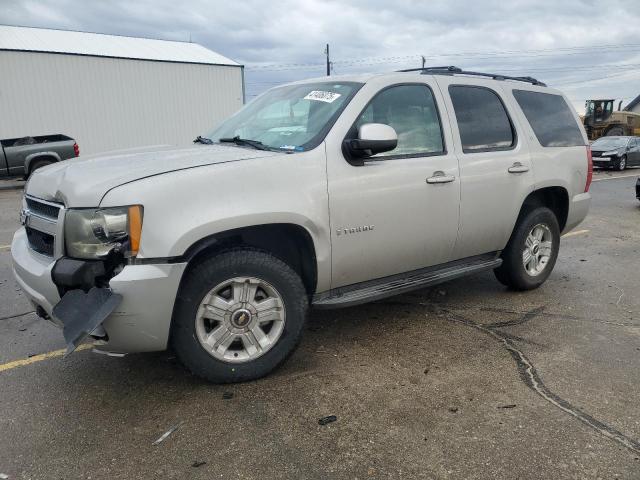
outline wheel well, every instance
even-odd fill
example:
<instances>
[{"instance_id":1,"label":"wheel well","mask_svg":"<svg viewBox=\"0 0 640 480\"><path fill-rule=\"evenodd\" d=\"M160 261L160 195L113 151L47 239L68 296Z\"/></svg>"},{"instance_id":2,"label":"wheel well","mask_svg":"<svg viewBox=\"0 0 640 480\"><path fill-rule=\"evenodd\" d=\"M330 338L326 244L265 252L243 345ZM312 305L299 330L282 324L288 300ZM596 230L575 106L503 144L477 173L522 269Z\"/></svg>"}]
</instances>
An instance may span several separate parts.
<instances>
[{"instance_id":1,"label":"wheel well","mask_svg":"<svg viewBox=\"0 0 640 480\"><path fill-rule=\"evenodd\" d=\"M31 174L33 170L33 165L40 161L48 161L52 163L53 163L57 162L57 158L51 155L39 155L35 157L34 157L29 160L29 166L28 173Z\"/></svg>"},{"instance_id":2,"label":"wheel well","mask_svg":"<svg viewBox=\"0 0 640 480\"><path fill-rule=\"evenodd\" d=\"M542 206L546 207L553 211L559 223L560 231L563 231L567 220L569 204L569 197L566 188L556 186L543 188L532 192L527 196L521 208L520 215L524 214L534 208Z\"/></svg>"},{"instance_id":3,"label":"wheel well","mask_svg":"<svg viewBox=\"0 0 640 480\"><path fill-rule=\"evenodd\" d=\"M193 245L185 252L184 257L188 259L188 265L183 278L189 269L198 264L202 259L229 249L240 248L253 248L269 252L286 263L299 274L307 291L311 295L315 293L317 278L317 266L315 250L311 236L304 228L293 224L266 224L235 229L219 233L200 240Z\"/></svg>"}]
</instances>

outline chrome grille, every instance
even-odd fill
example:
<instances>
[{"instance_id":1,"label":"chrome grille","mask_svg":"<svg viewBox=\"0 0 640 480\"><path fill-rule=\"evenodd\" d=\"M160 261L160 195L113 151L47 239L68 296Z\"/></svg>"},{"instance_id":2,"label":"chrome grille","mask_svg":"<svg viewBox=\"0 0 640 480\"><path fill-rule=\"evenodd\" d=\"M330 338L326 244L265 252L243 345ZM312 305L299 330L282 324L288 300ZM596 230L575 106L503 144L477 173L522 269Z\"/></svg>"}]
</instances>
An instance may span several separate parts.
<instances>
[{"instance_id":1,"label":"chrome grille","mask_svg":"<svg viewBox=\"0 0 640 480\"><path fill-rule=\"evenodd\" d=\"M54 247L55 237L50 234L36 230L26 226L26 233L30 248L38 253L52 257L54 254Z\"/></svg>"},{"instance_id":2,"label":"chrome grille","mask_svg":"<svg viewBox=\"0 0 640 480\"><path fill-rule=\"evenodd\" d=\"M25 196L23 206L23 218L29 246L33 251L46 256L56 258L61 257L63 248L62 233L64 210L64 206L60 204L42 200L29 196Z\"/></svg>"},{"instance_id":3,"label":"chrome grille","mask_svg":"<svg viewBox=\"0 0 640 480\"><path fill-rule=\"evenodd\" d=\"M45 203L26 196L25 200L29 211L32 213L46 217L52 219L57 220L61 207L54 204L49 203Z\"/></svg>"}]
</instances>

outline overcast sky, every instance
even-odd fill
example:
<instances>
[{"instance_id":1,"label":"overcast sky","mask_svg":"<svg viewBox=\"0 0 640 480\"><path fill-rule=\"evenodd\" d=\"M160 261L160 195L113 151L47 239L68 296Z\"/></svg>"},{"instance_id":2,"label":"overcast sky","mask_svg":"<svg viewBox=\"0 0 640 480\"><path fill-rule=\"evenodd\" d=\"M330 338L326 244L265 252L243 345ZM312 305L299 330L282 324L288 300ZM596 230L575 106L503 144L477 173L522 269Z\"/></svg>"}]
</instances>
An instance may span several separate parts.
<instances>
[{"instance_id":1,"label":"overcast sky","mask_svg":"<svg viewBox=\"0 0 640 480\"><path fill-rule=\"evenodd\" d=\"M247 99L280 82L324 75L324 45L330 43L335 74L385 71L421 66L421 55L425 55L427 65L454 65L469 69L535 77L566 92L578 110L582 110L585 98L609 98L624 99L625 104L640 93L640 0L570 0L412 1L356 0L334 1L306 0L261 1L149 0L0 0L0 24L66 29L197 42L246 66Z\"/></svg>"}]
</instances>

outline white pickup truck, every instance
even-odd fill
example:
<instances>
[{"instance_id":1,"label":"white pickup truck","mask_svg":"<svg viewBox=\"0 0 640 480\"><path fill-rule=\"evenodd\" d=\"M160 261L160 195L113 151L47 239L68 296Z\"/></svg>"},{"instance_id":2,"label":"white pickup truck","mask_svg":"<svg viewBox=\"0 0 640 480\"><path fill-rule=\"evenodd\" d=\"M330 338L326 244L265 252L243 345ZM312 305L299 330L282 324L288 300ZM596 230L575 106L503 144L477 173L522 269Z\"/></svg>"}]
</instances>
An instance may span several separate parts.
<instances>
[{"instance_id":1,"label":"white pickup truck","mask_svg":"<svg viewBox=\"0 0 640 480\"><path fill-rule=\"evenodd\" d=\"M98 350L114 354L161 350L171 345L191 372L215 382L233 382L259 378L283 362L299 343L308 307L329 308L356 305L484 270L494 270L498 280L515 290L538 288L553 271L562 235L585 219L590 205L591 157L585 131L565 96L534 79L465 72L452 67L386 74L324 78L293 83L269 90L191 146L151 148L58 163L37 171L27 184L22 216L24 226L15 235L11 249L16 279L41 316L62 327L70 352L90 334Z\"/></svg>"}]
</instances>

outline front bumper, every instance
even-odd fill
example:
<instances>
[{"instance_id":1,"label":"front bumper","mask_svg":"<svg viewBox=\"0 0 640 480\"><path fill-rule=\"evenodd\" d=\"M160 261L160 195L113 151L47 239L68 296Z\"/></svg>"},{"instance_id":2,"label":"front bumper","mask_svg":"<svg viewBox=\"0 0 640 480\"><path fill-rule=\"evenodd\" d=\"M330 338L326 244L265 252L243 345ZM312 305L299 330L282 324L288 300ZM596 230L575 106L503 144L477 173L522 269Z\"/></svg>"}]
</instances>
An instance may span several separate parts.
<instances>
[{"instance_id":1,"label":"front bumper","mask_svg":"<svg viewBox=\"0 0 640 480\"><path fill-rule=\"evenodd\" d=\"M593 157L592 160L594 166L599 167L609 167L615 165L616 161L617 161L617 157Z\"/></svg>"},{"instance_id":2,"label":"front bumper","mask_svg":"<svg viewBox=\"0 0 640 480\"><path fill-rule=\"evenodd\" d=\"M126 265L120 273L110 279L109 286L112 291L122 296L122 302L106 319L102 325L106 333L105 339L97 342L95 347L99 350L112 353L128 353L164 350L167 346L174 303L182 275L187 263L166 264ZM29 300L36 306L40 306L58 327L62 327L62 323L53 316L53 309L60 300L60 296L52 278L52 270L55 263L54 259L36 253L29 248L25 230L21 228L14 236L11 248L14 274L17 282Z\"/></svg>"}]
</instances>

